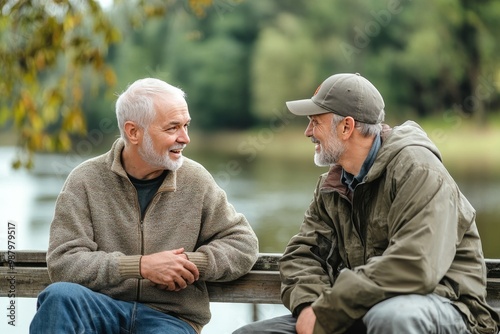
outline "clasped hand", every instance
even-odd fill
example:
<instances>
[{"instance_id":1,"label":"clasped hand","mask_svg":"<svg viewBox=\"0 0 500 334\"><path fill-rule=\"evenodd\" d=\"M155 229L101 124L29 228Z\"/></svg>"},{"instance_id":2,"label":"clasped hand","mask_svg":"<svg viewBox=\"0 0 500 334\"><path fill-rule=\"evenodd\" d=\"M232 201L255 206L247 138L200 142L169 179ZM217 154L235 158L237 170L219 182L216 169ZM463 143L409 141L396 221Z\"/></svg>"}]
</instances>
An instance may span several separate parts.
<instances>
[{"instance_id":1,"label":"clasped hand","mask_svg":"<svg viewBox=\"0 0 500 334\"><path fill-rule=\"evenodd\" d=\"M195 264L188 260L187 256L184 253L184 248L161 252L142 256L141 260L140 271L142 277L149 280L156 285L156 287L170 291L178 291L185 288L194 282L199 279L199 272Z\"/></svg>"}]
</instances>

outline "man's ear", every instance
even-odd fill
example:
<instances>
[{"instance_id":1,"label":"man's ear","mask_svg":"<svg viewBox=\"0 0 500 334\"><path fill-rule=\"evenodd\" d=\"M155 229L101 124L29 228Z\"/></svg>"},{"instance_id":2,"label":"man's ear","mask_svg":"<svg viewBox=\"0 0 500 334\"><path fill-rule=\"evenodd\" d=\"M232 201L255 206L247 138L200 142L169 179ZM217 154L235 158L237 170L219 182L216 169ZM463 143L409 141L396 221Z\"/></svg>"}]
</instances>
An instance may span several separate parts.
<instances>
[{"instance_id":1,"label":"man's ear","mask_svg":"<svg viewBox=\"0 0 500 334\"><path fill-rule=\"evenodd\" d=\"M124 132L127 137L129 142L134 145L137 145L142 137L143 133L143 129L140 127L135 123L131 121L126 121L124 125Z\"/></svg>"},{"instance_id":2,"label":"man's ear","mask_svg":"<svg viewBox=\"0 0 500 334\"><path fill-rule=\"evenodd\" d=\"M355 128L355 121L352 117L348 116L344 118L342 122L342 130L341 134L345 139L349 138L352 134Z\"/></svg>"}]
</instances>

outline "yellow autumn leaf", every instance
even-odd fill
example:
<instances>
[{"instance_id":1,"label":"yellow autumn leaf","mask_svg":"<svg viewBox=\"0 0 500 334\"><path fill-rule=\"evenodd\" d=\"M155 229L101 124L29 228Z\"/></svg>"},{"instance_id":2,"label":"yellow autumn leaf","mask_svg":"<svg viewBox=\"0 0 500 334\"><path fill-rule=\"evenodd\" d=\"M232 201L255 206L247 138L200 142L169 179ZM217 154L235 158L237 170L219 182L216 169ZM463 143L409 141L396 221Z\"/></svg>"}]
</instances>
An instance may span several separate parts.
<instances>
[{"instance_id":1,"label":"yellow autumn leaf","mask_svg":"<svg viewBox=\"0 0 500 334\"><path fill-rule=\"evenodd\" d=\"M38 132L42 131L44 127L44 122L43 120L38 113L34 112L31 112L27 115L29 115L29 120L31 124L33 131Z\"/></svg>"},{"instance_id":2,"label":"yellow autumn leaf","mask_svg":"<svg viewBox=\"0 0 500 334\"><path fill-rule=\"evenodd\" d=\"M105 36L106 36L106 42L110 44L113 43L118 42L121 38L121 34L119 30L113 28L108 30Z\"/></svg>"},{"instance_id":3,"label":"yellow autumn leaf","mask_svg":"<svg viewBox=\"0 0 500 334\"><path fill-rule=\"evenodd\" d=\"M7 121L8 120L12 118L12 115L9 109L6 105L2 105L0 108L0 124L5 124Z\"/></svg>"},{"instance_id":4,"label":"yellow autumn leaf","mask_svg":"<svg viewBox=\"0 0 500 334\"><path fill-rule=\"evenodd\" d=\"M34 111L35 109L35 105L32 97L30 92L29 94L26 90L21 93L21 102L26 110L29 111Z\"/></svg>"},{"instance_id":5,"label":"yellow autumn leaf","mask_svg":"<svg viewBox=\"0 0 500 334\"><path fill-rule=\"evenodd\" d=\"M24 162L24 166L27 170L31 170L34 166L34 162L32 156L31 156Z\"/></svg>"},{"instance_id":6,"label":"yellow autumn leaf","mask_svg":"<svg viewBox=\"0 0 500 334\"><path fill-rule=\"evenodd\" d=\"M22 101L18 101L17 105L13 108L14 122L17 127L20 127L22 124L26 114L26 110Z\"/></svg>"},{"instance_id":7,"label":"yellow autumn leaf","mask_svg":"<svg viewBox=\"0 0 500 334\"><path fill-rule=\"evenodd\" d=\"M45 123L50 124L55 122L58 116L58 106L48 104L42 107L41 108L41 113L43 120L44 118Z\"/></svg>"},{"instance_id":8,"label":"yellow autumn leaf","mask_svg":"<svg viewBox=\"0 0 500 334\"><path fill-rule=\"evenodd\" d=\"M36 55L35 58L36 69L39 71L44 69L46 65L46 61L45 52L42 51L44 50L39 50Z\"/></svg>"},{"instance_id":9,"label":"yellow autumn leaf","mask_svg":"<svg viewBox=\"0 0 500 334\"><path fill-rule=\"evenodd\" d=\"M32 132L28 139L27 145L31 152L32 151L39 151L42 146L42 137L41 133Z\"/></svg>"},{"instance_id":10,"label":"yellow autumn leaf","mask_svg":"<svg viewBox=\"0 0 500 334\"><path fill-rule=\"evenodd\" d=\"M114 86L116 83L117 78L116 77L115 73L110 66L106 66L104 70L104 79L107 85L112 86Z\"/></svg>"},{"instance_id":11,"label":"yellow autumn leaf","mask_svg":"<svg viewBox=\"0 0 500 334\"><path fill-rule=\"evenodd\" d=\"M213 1L214 0L189 0L189 5L190 7L197 16L201 17L205 16L206 12L206 9L212 5Z\"/></svg>"},{"instance_id":12,"label":"yellow autumn leaf","mask_svg":"<svg viewBox=\"0 0 500 334\"><path fill-rule=\"evenodd\" d=\"M82 100L83 96L83 90L78 86L74 86L72 90L72 95L75 101L79 103Z\"/></svg>"},{"instance_id":13,"label":"yellow autumn leaf","mask_svg":"<svg viewBox=\"0 0 500 334\"><path fill-rule=\"evenodd\" d=\"M70 133L81 134L86 134L86 123L83 116L82 112L80 108L75 105L68 113L65 118L63 124L63 129Z\"/></svg>"},{"instance_id":14,"label":"yellow autumn leaf","mask_svg":"<svg viewBox=\"0 0 500 334\"><path fill-rule=\"evenodd\" d=\"M22 165L21 160L18 158L16 158L12 163L12 168L16 170L19 169Z\"/></svg>"},{"instance_id":15,"label":"yellow autumn leaf","mask_svg":"<svg viewBox=\"0 0 500 334\"><path fill-rule=\"evenodd\" d=\"M64 20L63 23L63 30L66 32L73 30L77 22L76 21L75 16L67 15Z\"/></svg>"},{"instance_id":16,"label":"yellow autumn leaf","mask_svg":"<svg viewBox=\"0 0 500 334\"><path fill-rule=\"evenodd\" d=\"M59 150L62 151L66 152L70 150L71 148L71 140L67 132L65 131L60 131L58 136L57 139L58 145L57 145Z\"/></svg>"},{"instance_id":17,"label":"yellow autumn leaf","mask_svg":"<svg viewBox=\"0 0 500 334\"><path fill-rule=\"evenodd\" d=\"M44 134L43 139L43 143L42 143L44 151L52 152L56 150L55 140L56 139L51 136L47 134Z\"/></svg>"}]
</instances>

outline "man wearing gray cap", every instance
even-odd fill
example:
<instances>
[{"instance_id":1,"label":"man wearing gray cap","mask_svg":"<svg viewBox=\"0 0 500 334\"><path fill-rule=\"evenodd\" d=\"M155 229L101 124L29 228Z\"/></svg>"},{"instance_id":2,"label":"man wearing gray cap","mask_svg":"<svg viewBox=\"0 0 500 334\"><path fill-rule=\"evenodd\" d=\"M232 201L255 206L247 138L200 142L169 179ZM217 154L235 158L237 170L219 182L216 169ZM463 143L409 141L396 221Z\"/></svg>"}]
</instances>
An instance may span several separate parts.
<instances>
[{"instance_id":1,"label":"man wearing gray cap","mask_svg":"<svg viewBox=\"0 0 500 334\"><path fill-rule=\"evenodd\" d=\"M443 165L439 151L419 125L411 120L393 129L384 124L384 101L377 89L366 79L356 73L331 75L320 85L311 99L286 102L291 113L308 117L309 121L305 134L315 145L314 161L317 165L331 167L320 178L298 234L291 239L280 262L282 302L293 314L246 325L234 333L368 333L372 334L413 333L498 333L499 317L486 303L486 272L481 243L475 221L475 212Z\"/></svg>"}]
</instances>

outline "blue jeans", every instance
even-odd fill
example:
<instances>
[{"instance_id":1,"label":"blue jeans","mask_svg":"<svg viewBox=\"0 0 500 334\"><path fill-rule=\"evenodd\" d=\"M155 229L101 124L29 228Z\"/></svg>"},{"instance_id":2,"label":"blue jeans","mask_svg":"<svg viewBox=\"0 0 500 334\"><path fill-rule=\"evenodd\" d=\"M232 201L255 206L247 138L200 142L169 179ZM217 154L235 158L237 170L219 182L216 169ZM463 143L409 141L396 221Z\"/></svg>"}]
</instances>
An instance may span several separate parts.
<instances>
[{"instance_id":1,"label":"blue jeans","mask_svg":"<svg viewBox=\"0 0 500 334\"><path fill-rule=\"evenodd\" d=\"M39 295L37 303L37 311L30 325L30 334L105 333L118 333L122 334L143 333L196 334L195 330L187 323L177 318L153 309L140 303L117 300L103 294L95 292L78 284L61 282L51 284Z\"/></svg>"},{"instance_id":2,"label":"blue jeans","mask_svg":"<svg viewBox=\"0 0 500 334\"><path fill-rule=\"evenodd\" d=\"M345 333L354 334L366 333L373 334L415 334L430 333L453 334L471 334L459 311L455 309L450 301L434 294L428 295L402 295L388 299L373 306L353 328L347 329ZM237 330L232 334L295 334L296 319L290 315L284 316L262 321L247 325Z\"/></svg>"}]
</instances>

